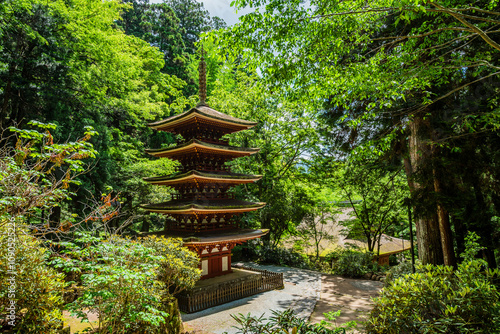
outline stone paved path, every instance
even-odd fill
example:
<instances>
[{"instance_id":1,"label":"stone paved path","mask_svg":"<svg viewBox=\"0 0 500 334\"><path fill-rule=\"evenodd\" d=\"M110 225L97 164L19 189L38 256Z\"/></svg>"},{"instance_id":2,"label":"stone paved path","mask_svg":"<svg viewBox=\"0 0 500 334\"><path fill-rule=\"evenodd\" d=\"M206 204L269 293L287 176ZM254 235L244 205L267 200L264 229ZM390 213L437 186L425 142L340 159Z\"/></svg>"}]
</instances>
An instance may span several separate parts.
<instances>
[{"instance_id":1,"label":"stone paved path","mask_svg":"<svg viewBox=\"0 0 500 334\"><path fill-rule=\"evenodd\" d=\"M322 314L341 309L341 315L337 319L337 326L352 320L360 322L365 321L372 307L371 298L377 296L384 283L360 279L349 279L302 269L245 263L245 265L276 272L280 272L284 274L285 289L270 291L192 314L183 314L182 318L186 326L186 330L193 330L201 334L221 334L225 332L232 334L236 333L236 329L231 326L237 325L230 315L241 313L267 317L271 314L270 310L284 310L291 308L303 318L308 319L314 323L318 323L326 318ZM359 330L352 333L362 332L362 324Z\"/></svg>"},{"instance_id":2,"label":"stone paved path","mask_svg":"<svg viewBox=\"0 0 500 334\"><path fill-rule=\"evenodd\" d=\"M246 266L250 266L275 272L282 272L284 276L284 289L270 291L218 306L199 312L191 314L183 314L182 318L186 326L186 330L201 330L206 333L210 333L221 334L225 332L232 334L236 333L236 329L231 326L237 325L231 314L246 314L251 313L252 315L268 317L271 315L271 310L285 310L291 308L300 316L304 318L309 318L320 296L321 284L321 274L317 272L294 268L281 267L269 265L259 265L252 263L245 263Z\"/></svg>"}]
</instances>

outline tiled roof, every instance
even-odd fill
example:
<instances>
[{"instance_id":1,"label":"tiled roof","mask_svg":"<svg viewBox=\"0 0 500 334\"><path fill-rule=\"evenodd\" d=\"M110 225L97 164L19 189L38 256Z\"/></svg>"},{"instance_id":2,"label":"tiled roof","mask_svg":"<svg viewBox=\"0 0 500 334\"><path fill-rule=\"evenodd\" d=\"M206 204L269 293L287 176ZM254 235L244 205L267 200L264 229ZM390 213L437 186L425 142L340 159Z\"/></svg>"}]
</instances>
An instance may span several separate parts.
<instances>
[{"instance_id":1,"label":"tiled roof","mask_svg":"<svg viewBox=\"0 0 500 334\"><path fill-rule=\"evenodd\" d=\"M410 249L410 241L408 240L398 238L389 236L382 233L380 243L381 243L380 248L380 255L398 253ZM368 249L367 243L362 241L349 239L345 239L344 242L346 244L352 244L357 246L363 249ZM375 252L377 249L377 245L374 250Z\"/></svg>"},{"instance_id":2,"label":"tiled roof","mask_svg":"<svg viewBox=\"0 0 500 334\"><path fill-rule=\"evenodd\" d=\"M205 232L202 234L196 233L192 231L165 231L150 233L142 233L139 235L147 235L152 234L159 235L163 235L167 237L182 238L186 245L203 244L248 240L258 238L268 233L270 231L266 229L259 229L255 230L251 229L233 229L231 230Z\"/></svg>"},{"instance_id":3,"label":"tiled roof","mask_svg":"<svg viewBox=\"0 0 500 334\"><path fill-rule=\"evenodd\" d=\"M259 175L242 174L225 171L218 171L204 172L193 170L185 173L180 173L163 176L152 177L148 177L144 178L145 181L150 182L156 182L174 180L185 178L192 176L197 176L203 178L214 178L222 180L236 180L255 179L259 179L263 176Z\"/></svg>"},{"instance_id":4,"label":"tiled roof","mask_svg":"<svg viewBox=\"0 0 500 334\"><path fill-rule=\"evenodd\" d=\"M193 114L197 114L208 117L213 119L247 126L248 127L253 127L258 123L241 119L222 113L209 107L204 105L195 107L187 111L167 118L147 125L154 128L165 125L175 121L179 121Z\"/></svg>"},{"instance_id":5,"label":"tiled roof","mask_svg":"<svg viewBox=\"0 0 500 334\"><path fill-rule=\"evenodd\" d=\"M266 203L254 202L250 202L241 200L233 199L204 199L200 200L174 200L162 203L154 204L150 204L142 205L143 209L154 210L176 210L199 209L240 209L247 208L262 207Z\"/></svg>"},{"instance_id":6,"label":"tiled roof","mask_svg":"<svg viewBox=\"0 0 500 334\"><path fill-rule=\"evenodd\" d=\"M190 145L202 147L216 149L214 150L219 150L241 152L248 152L255 153L259 151L259 148L250 148L230 146L213 144L209 143L196 139L192 139L188 141L179 145L167 148L153 149L146 149L146 152L153 155L158 154L164 153L186 147L190 146Z\"/></svg>"}]
</instances>

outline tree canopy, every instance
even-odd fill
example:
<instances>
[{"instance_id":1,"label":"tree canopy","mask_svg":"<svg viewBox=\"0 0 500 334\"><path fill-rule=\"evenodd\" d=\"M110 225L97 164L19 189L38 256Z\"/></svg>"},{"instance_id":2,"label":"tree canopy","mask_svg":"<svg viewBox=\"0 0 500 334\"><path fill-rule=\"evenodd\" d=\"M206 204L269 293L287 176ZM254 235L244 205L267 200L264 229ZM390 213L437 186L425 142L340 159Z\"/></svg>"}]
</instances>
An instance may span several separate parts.
<instances>
[{"instance_id":1,"label":"tree canopy","mask_svg":"<svg viewBox=\"0 0 500 334\"><path fill-rule=\"evenodd\" d=\"M499 74L498 26L499 20L498 1L375 1L368 4L364 1L335 2L319 0L310 2L273 0L261 1L234 1L237 8L252 6L256 11L242 17L240 23L211 37L221 43L223 52L238 57L242 56L262 73L263 78L276 89L284 90L294 100L324 102L323 111L325 118L333 127L332 134L344 145L350 159L360 159L373 152L388 159L399 156L404 165L416 212L420 257L424 263L455 263L450 217L458 223L461 213L450 205L458 197L448 190L463 182L450 179L446 171L451 161L477 159L462 152L466 140L497 140L500 110L496 97L499 88L496 80ZM487 205L496 212L498 206L488 190L490 200ZM498 177L483 169L480 178ZM463 240L464 234L457 233L458 240ZM469 184L474 189L480 184Z\"/></svg>"}]
</instances>

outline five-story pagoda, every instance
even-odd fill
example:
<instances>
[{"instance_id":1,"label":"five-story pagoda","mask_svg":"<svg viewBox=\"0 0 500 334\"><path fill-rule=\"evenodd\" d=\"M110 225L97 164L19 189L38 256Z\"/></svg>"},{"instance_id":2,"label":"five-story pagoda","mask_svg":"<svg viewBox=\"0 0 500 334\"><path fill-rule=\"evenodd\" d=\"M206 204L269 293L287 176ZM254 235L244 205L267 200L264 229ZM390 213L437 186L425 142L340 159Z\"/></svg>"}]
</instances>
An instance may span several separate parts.
<instances>
[{"instance_id":1,"label":"five-story pagoda","mask_svg":"<svg viewBox=\"0 0 500 334\"><path fill-rule=\"evenodd\" d=\"M174 147L159 149L150 149L146 152L156 157L166 157L180 162L181 166L179 171L172 175L145 178L146 181L152 184L172 187L175 191L171 201L163 203L142 205L148 211L168 215L163 235L183 238L185 246L199 254L203 279L226 274L231 272L231 251L236 244L240 244L248 240L259 238L268 232L264 230L240 229L235 220L236 215L262 208L266 203L256 203L235 199L227 190L233 186L258 181L262 176L233 173L224 163L233 159L257 153L260 149L229 146L228 142L222 138L224 135L251 128L258 123L240 119L224 114L209 107L206 103L206 66L202 56L199 68L199 93L200 101L197 106L187 111L147 125L154 129L181 135L184 140Z\"/></svg>"}]
</instances>

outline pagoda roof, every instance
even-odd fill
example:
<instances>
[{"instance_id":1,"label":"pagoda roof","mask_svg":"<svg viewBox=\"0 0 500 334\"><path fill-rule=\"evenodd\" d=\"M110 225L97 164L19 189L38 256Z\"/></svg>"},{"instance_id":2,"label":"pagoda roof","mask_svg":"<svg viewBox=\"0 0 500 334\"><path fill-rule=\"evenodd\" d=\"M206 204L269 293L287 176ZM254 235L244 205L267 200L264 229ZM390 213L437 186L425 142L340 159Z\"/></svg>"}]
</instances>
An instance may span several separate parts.
<instances>
[{"instance_id":1,"label":"pagoda roof","mask_svg":"<svg viewBox=\"0 0 500 334\"><path fill-rule=\"evenodd\" d=\"M203 151L214 154L219 153L217 154L236 156L245 156L250 155L256 153L261 149L257 148L248 148L213 144L209 143L196 139L191 139L191 140L179 145L172 147L168 148L152 149L146 149L147 153L157 157L169 157L174 156L180 154L184 154L194 152L203 152Z\"/></svg>"},{"instance_id":2,"label":"pagoda roof","mask_svg":"<svg viewBox=\"0 0 500 334\"><path fill-rule=\"evenodd\" d=\"M205 105L201 105L193 108L180 114L174 115L162 120L151 123L148 123L148 126L154 129L164 131L176 133L177 128L188 123L194 123L197 119L203 119L214 122L223 127L227 128L229 133L251 128L258 123L241 119L222 113Z\"/></svg>"},{"instance_id":3,"label":"pagoda roof","mask_svg":"<svg viewBox=\"0 0 500 334\"><path fill-rule=\"evenodd\" d=\"M163 176L142 178L147 182L158 185L172 185L180 183L195 182L214 182L221 183L232 183L239 184L255 182L261 179L262 175L251 175L235 173L224 171L201 172L201 171L192 170L185 173Z\"/></svg>"},{"instance_id":4,"label":"pagoda roof","mask_svg":"<svg viewBox=\"0 0 500 334\"><path fill-rule=\"evenodd\" d=\"M138 234L141 236L152 235L163 235L167 237L182 238L185 246L189 246L217 244L224 242L239 242L259 238L267 234L270 231L267 229L231 229L233 230L217 231L205 232L202 234L190 231L165 231L142 233Z\"/></svg>"},{"instance_id":5,"label":"pagoda roof","mask_svg":"<svg viewBox=\"0 0 500 334\"><path fill-rule=\"evenodd\" d=\"M264 207L267 203L259 202L251 202L234 199L198 199L200 200L192 199L182 199L178 200L174 200L162 203L154 204L141 205L142 208L149 211L157 213L174 214L204 214L221 212L222 213L239 213L253 211Z\"/></svg>"}]
</instances>

